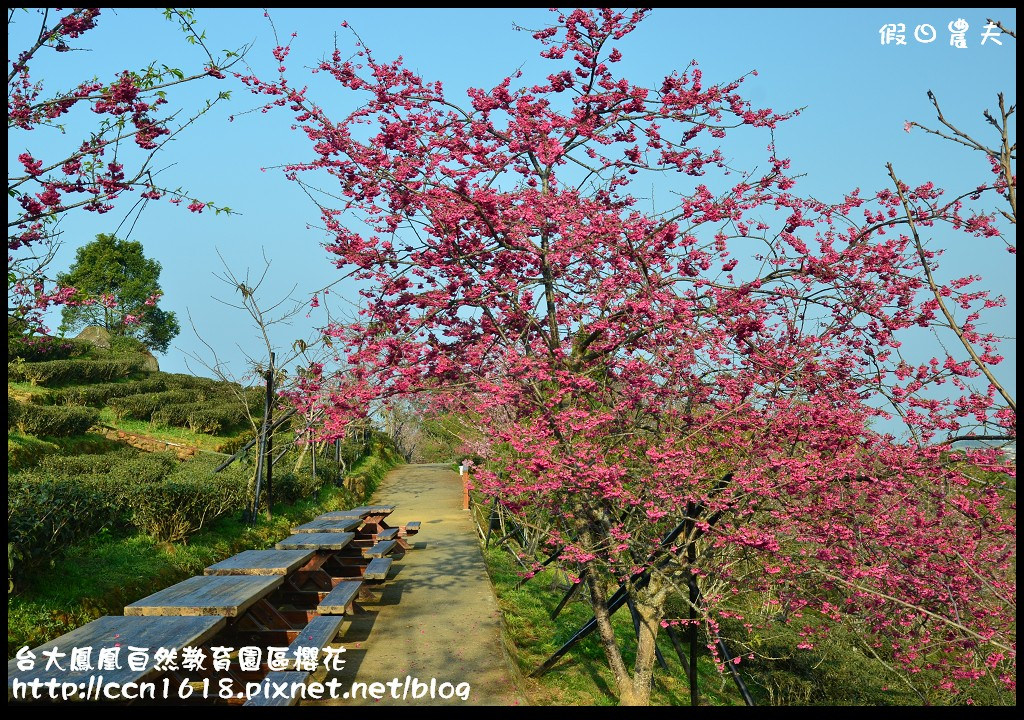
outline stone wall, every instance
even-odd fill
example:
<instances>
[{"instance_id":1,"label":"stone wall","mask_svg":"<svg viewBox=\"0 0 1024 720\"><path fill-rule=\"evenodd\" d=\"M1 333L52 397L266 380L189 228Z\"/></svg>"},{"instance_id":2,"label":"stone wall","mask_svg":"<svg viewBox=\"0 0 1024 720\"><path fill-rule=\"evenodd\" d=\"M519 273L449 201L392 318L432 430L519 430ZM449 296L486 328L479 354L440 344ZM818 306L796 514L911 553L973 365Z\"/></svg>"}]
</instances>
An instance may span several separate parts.
<instances>
[{"instance_id":1,"label":"stone wall","mask_svg":"<svg viewBox=\"0 0 1024 720\"><path fill-rule=\"evenodd\" d=\"M198 448L169 442L112 428L102 427L100 433L109 439L127 444L142 451L155 452L172 451L182 460L193 457L198 453Z\"/></svg>"}]
</instances>

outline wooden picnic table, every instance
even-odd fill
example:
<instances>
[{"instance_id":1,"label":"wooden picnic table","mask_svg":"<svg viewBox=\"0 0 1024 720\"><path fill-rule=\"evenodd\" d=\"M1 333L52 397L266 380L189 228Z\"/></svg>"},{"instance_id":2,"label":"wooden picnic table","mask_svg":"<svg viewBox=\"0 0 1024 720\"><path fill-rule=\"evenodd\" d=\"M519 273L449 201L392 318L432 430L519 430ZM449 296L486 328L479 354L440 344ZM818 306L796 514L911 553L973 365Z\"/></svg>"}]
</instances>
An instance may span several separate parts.
<instances>
[{"instance_id":1,"label":"wooden picnic table","mask_svg":"<svg viewBox=\"0 0 1024 720\"><path fill-rule=\"evenodd\" d=\"M281 549L332 550L340 550L349 545L355 536L353 532L304 532L295 534L277 543L276 548Z\"/></svg>"},{"instance_id":2,"label":"wooden picnic table","mask_svg":"<svg viewBox=\"0 0 1024 720\"><path fill-rule=\"evenodd\" d=\"M301 533L346 532L358 528L362 523L362 519L353 517L345 518L327 518L321 517L312 521L296 527L292 529L292 533Z\"/></svg>"},{"instance_id":3,"label":"wooden picnic table","mask_svg":"<svg viewBox=\"0 0 1024 720\"><path fill-rule=\"evenodd\" d=\"M270 549L266 550L247 550L208 567L204 571L204 575L286 575L307 563L314 554L314 550L285 550Z\"/></svg>"},{"instance_id":4,"label":"wooden picnic table","mask_svg":"<svg viewBox=\"0 0 1024 720\"><path fill-rule=\"evenodd\" d=\"M152 615L166 616L173 615L197 616L218 615L229 617L238 617L254 604L282 585L284 581L284 575L263 576L241 575L205 575L193 577L124 607L125 616Z\"/></svg>"},{"instance_id":5,"label":"wooden picnic table","mask_svg":"<svg viewBox=\"0 0 1024 720\"><path fill-rule=\"evenodd\" d=\"M79 685L79 694L71 699L111 700L95 691L88 697L90 678L102 675L104 686L142 682L159 673L154 667L156 663L155 652L158 647L180 651L184 647L200 645L220 631L227 624L224 617L164 617L104 616L34 649L35 668L23 671L18 669L17 658L8 662L8 698L13 699L14 681L29 682L37 679L44 683L54 678L58 683L73 683ZM69 661L72 648L92 648L92 666L96 668L100 649L121 647L118 660L121 669L102 670L70 671ZM128 647L148 649L148 661L142 670L132 670L127 661ZM68 655L57 662L65 669L46 669L47 660L41 653L55 649ZM40 699L49 696L44 688L40 693ZM31 689L27 697L18 699L32 700Z\"/></svg>"}]
</instances>

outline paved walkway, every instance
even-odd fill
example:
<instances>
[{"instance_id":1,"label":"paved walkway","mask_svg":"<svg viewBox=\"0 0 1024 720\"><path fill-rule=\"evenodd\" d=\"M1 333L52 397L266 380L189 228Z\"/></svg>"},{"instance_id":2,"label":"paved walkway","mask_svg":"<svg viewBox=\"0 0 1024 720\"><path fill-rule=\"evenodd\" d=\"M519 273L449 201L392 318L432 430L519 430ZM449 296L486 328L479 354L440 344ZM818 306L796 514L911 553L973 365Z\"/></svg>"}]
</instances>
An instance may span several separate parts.
<instances>
[{"instance_id":1,"label":"paved walkway","mask_svg":"<svg viewBox=\"0 0 1024 720\"><path fill-rule=\"evenodd\" d=\"M404 684L407 675L427 683L435 677L439 688L443 682L470 683L468 704L503 705L524 704L514 685L502 643L500 614L485 567L475 528L468 511L461 510L462 487L458 474L446 465L406 465L392 471L377 490L370 504L396 504L397 508L387 521L391 527L419 519L422 524L419 534L409 539L415 542L414 548L394 564L379 603L368 603L364 614L355 616L342 627L342 643L346 648L346 668L337 676L345 689L352 682L388 682L396 677ZM445 701L428 695L421 699L338 699L324 704L466 704L457 696Z\"/></svg>"}]
</instances>

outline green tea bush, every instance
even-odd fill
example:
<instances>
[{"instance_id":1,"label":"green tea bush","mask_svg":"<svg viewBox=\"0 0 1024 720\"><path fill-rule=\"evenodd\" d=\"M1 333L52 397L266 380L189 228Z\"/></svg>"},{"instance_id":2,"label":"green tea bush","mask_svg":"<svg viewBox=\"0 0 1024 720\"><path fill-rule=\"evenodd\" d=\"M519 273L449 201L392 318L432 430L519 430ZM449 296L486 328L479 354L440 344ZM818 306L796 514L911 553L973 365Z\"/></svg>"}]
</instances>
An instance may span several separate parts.
<instances>
[{"instance_id":1,"label":"green tea bush","mask_svg":"<svg viewBox=\"0 0 1024 720\"><path fill-rule=\"evenodd\" d=\"M154 377L143 380L69 387L53 391L49 395L49 401L54 404L65 405L85 405L93 407L104 407L110 399L163 391L167 389L166 381L158 377Z\"/></svg>"},{"instance_id":2,"label":"green tea bush","mask_svg":"<svg viewBox=\"0 0 1024 720\"><path fill-rule=\"evenodd\" d=\"M216 447L217 451L230 455L232 455L237 452L245 445L256 437L256 432L250 428L241 433L236 437L226 440ZM254 449L250 449L249 453L254 452Z\"/></svg>"},{"instance_id":3,"label":"green tea bush","mask_svg":"<svg viewBox=\"0 0 1024 720\"><path fill-rule=\"evenodd\" d=\"M217 434L240 425L247 420L244 410L236 403L221 402L214 404L207 404L193 409L188 418L188 425L192 431L213 434Z\"/></svg>"},{"instance_id":4,"label":"green tea bush","mask_svg":"<svg viewBox=\"0 0 1024 720\"><path fill-rule=\"evenodd\" d=\"M37 436L64 437L82 434L98 421L99 413L97 409L71 406L66 407L19 404L17 427L24 433Z\"/></svg>"},{"instance_id":5,"label":"green tea bush","mask_svg":"<svg viewBox=\"0 0 1024 720\"><path fill-rule=\"evenodd\" d=\"M8 525L9 589L16 580L24 577L31 569L47 562L60 550L117 522L121 513L116 507L108 487L101 484L88 483L79 478L47 477L41 474L23 473L10 476L8 480Z\"/></svg>"},{"instance_id":6,"label":"green tea bush","mask_svg":"<svg viewBox=\"0 0 1024 720\"><path fill-rule=\"evenodd\" d=\"M95 479L99 477L110 481L116 487L137 483L156 482L167 476L179 466L180 462L173 452L141 453L133 449L126 449L115 452L97 455L48 456L39 463L39 471L60 477L73 478L77 477Z\"/></svg>"},{"instance_id":7,"label":"green tea bush","mask_svg":"<svg viewBox=\"0 0 1024 720\"><path fill-rule=\"evenodd\" d=\"M101 454L79 455L53 455L43 458L39 464L39 471L48 475L69 478L73 478L88 475L107 473L117 465L133 461L139 456L139 452L131 447L118 451Z\"/></svg>"},{"instance_id":8,"label":"green tea bush","mask_svg":"<svg viewBox=\"0 0 1024 720\"><path fill-rule=\"evenodd\" d=\"M195 432L217 435L247 422L247 417L237 401L213 401L215 402L171 404L162 407L152 414L152 421L172 426L187 427Z\"/></svg>"},{"instance_id":9,"label":"green tea bush","mask_svg":"<svg viewBox=\"0 0 1024 720\"><path fill-rule=\"evenodd\" d=\"M198 394L195 390L174 389L161 392L137 394L116 398L111 398L107 403L117 418L122 419L127 418L148 421L152 419L161 422L166 422L161 419L154 418L154 414L168 406L193 403L197 400Z\"/></svg>"},{"instance_id":10,"label":"green tea bush","mask_svg":"<svg viewBox=\"0 0 1024 720\"><path fill-rule=\"evenodd\" d=\"M229 390L231 383L203 377L177 373L164 375L170 388L186 389L203 391L212 395L221 394Z\"/></svg>"},{"instance_id":11,"label":"green tea bush","mask_svg":"<svg viewBox=\"0 0 1024 720\"><path fill-rule=\"evenodd\" d=\"M143 360L138 357L121 357L123 358L97 360L84 358L35 362L9 362L9 379L47 386L71 382L106 382L127 377L141 370Z\"/></svg>"},{"instance_id":12,"label":"green tea bush","mask_svg":"<svg viewBox=\"0 0 1024 720\"><path fill-rule=\"evenodd\" d=\"M182 464L162 481L154 483L136 483L129 486L126 503L130 510L133 525L158 540L170 542L183 539L202 528L205 524L229 512L244 509L248 497L249 469L245 466L235 466L215 475L212 471L216 464L210 461L196 459Z\"/></svg>"},{"instance_id":13,"label":"green tea bush","mask_svg":"<svg viewBox=\"0 0 1024 720\"><path fill-rule=\"evenodd\" d=\"M8 427L9 429L16 426L20 417L22 404L10 395L8 397Z\"/></svg>"}]
</instances>

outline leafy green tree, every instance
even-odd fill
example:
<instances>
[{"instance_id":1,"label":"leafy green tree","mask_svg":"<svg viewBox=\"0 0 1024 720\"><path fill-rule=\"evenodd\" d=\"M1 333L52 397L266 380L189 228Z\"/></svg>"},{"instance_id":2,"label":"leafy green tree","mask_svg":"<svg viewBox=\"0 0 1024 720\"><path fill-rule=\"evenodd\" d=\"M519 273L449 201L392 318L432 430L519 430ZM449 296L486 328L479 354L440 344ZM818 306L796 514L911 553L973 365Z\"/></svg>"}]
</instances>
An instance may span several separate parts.
<instances>
[{"instance_id":1,"label":"leafy green tree","mask_svg":"<svg viewBox=\"0 0 1024 720\"><path fill-rule=\"evenodd\" d=\"M157 308L157 303L162 293L159 283L161 266L158 261L145 257L142 244L138 242L121 240L113 235L99 234L95 240L78 249L75 260L68 272L59 274L57 279L60 286L76 289L71 303L62 309L61 333L66 333L88 325L100 325L114 335L135 338L154 351L165 353L170 343L181 331L174 313Z\"/></svg>"}]
</instances>

